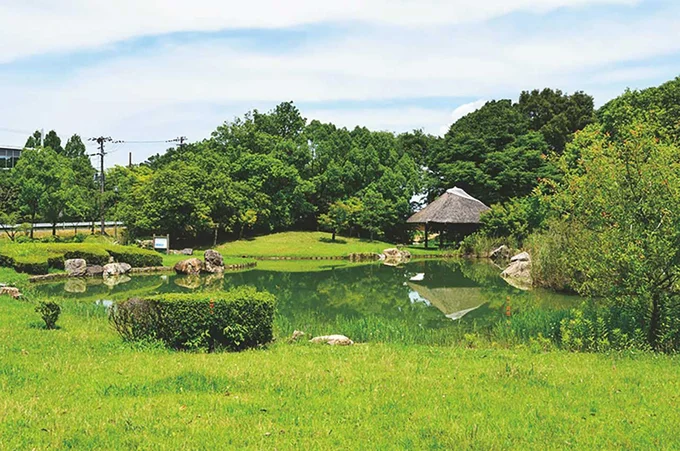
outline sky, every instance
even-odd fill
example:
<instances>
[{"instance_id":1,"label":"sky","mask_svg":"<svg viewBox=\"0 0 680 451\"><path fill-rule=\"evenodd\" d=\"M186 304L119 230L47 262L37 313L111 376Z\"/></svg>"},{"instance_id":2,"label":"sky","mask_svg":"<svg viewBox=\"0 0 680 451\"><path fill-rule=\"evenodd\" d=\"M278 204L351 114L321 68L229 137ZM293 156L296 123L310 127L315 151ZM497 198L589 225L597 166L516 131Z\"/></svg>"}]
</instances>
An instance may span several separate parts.
<instances>
[{"instance_id":1,"label":"sky","mask_svg":"<svg viewBox=\"0 0 680 451\"><path fill-rule=\"evenodd\" d=\"M137 163L170 146L163 142L183 135L193 142L207 138L217 126L255 108L266 112L281 102L293 100L305 117L352 128L357 125L396 132L422 129L431 134L443 134L454 121L494 98L518 99L520 91L548 87L570 92L584 91L594 96L597 107L626 90L655 86L680 75L680 3L675 0L313 0L195 0L188 2L181 0L1 0L0 13L0 145L22 146L32 129L56 129L64 141L75 132L86 138L105 135L122 141L160 141L152 143L119 143L110 145L107 166L127 163L129 151Z\"/></svg>"}]
</instances>

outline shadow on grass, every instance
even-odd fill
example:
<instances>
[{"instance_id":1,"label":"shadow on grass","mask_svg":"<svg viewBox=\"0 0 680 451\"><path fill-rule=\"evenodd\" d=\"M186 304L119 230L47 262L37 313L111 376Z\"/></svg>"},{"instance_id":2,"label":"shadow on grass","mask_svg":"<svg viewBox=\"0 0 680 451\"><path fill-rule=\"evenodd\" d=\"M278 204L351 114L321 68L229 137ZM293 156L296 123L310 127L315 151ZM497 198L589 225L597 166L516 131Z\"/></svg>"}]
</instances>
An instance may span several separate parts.
<instances>
[{"instance_id":1,"label":"shadow on grass","mask_svg":"<svg viewBox=\"0 0 680 451\"><path fill-rule=\"evenodd\" d=\"M47 331L58 331L62 329L59 325L55 325L55 327L50 329L46 327L45 322L34 321L30 323L29 322L28 327L31 329L37 329Z\"/></svg>"},{"instance_id":2,"label":"shadow on grass","mask_svg":"<svg viewBox=\"0 0 680 451\"><path fill-rule=\"evenodd\" d=\"M347 241L343 239L336 238L336 240L334 241L330 238L323 237L319 238L319 241L323 243L334 244L347 244Z\"/></svg>"}]
</instances>

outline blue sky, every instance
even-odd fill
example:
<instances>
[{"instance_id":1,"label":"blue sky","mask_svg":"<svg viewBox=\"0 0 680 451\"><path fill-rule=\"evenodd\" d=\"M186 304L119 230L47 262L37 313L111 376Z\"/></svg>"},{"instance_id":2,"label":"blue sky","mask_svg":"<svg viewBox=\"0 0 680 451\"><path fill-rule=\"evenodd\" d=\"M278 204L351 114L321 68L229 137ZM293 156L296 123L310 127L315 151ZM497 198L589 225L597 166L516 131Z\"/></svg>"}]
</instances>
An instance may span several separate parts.
<instances>
[{"instance_id":1,"label":"blue sky","mask_svg":"<svg viewBox=\"0 0 680 451\"><path fill-rule=\"evenodd\" d=\"M184 135L193 141L205 138L219 124L254 108L266 111L282 101L294 100L305 116L349 127L360 125L397 132L420 128L438 135L456 119L494 98L517 98L521 90L547 87L591 93L599 106L629 87L635 89L656 85L680 75L680 41L677 36L680 13L678 2L665 0L347 0L341 2L253 0L246 2L210 0L119 0L115 2L96 0L4 0L0 6L0 145L22 145L26 136L16 132L38 128L55 129L65 138L74 132L86 137L104 134L123 140L162 140ZM166 146L118 144L108 163L126 163L129 150L137 163Z\"/></svg>"}]
</instances>

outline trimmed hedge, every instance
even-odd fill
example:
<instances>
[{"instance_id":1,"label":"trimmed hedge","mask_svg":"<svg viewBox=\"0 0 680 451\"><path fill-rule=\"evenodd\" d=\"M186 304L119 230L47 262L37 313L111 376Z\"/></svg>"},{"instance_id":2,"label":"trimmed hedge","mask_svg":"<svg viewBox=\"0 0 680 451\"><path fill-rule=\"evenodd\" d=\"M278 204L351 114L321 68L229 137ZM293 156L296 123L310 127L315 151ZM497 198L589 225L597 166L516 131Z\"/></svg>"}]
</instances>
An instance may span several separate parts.
<instances>
[{"instance_id":1,"label":"trimmed hedge","mask_svg":"<svg viewBox=\"0 0 680 451\"><path fill-rule=\"evenodd\" d=\"M206 349L210 351L221 349L236 351L268 344L273 338L273 323L276 301L274 296L266 292L259 292L250 286L226 292L187 294L168 294L155 296L144 299L131 299L117 303L110 311L109 318L114 327L123 338L130 341L151 340L159 340L169 347L176 349Z\"/></svg>"},{"instance_id":2,"label":"trimmed hedge","mask_svg":"<svg viewBox=\"0 0 680 451\"><path fill-rule=\"evenodd\" d=\"M47 274L49 271L48 262L38 256L30 256L28 257L18 257L13 259L13 266L16 271L20 273L24 273L34 275L38 275Z\"/></svg>"},{"instance_id":3,"label":"trimmed hedge","mask_svg":"<svg viewBox=\"0 0 680 451\"><path fill-rule=\"evenodd\" d=\"M111 257L122 263L127 263L134 267L152 267L163 266L163 257L157 252L126 246L79 243L6 243L0 247L0 266L13 268L17 271L36 275L48 273L49 268L64 270L66 259L85 259L89 265L106 265Z\"/></svg>"},{"instance_id":4,"label":"trimmed hedge","mask_svg":"<svg viewBox=\"0 0 680 451\"><path fill-rule=\"evenodd\" d=\"M162 266L163 262L163 257L158 252L154 251L131 247L119 246L107 246L106 251L118 262L122 262L130 264L133 268L146 267L153 267Z\"/></svg>"}]
</instances>

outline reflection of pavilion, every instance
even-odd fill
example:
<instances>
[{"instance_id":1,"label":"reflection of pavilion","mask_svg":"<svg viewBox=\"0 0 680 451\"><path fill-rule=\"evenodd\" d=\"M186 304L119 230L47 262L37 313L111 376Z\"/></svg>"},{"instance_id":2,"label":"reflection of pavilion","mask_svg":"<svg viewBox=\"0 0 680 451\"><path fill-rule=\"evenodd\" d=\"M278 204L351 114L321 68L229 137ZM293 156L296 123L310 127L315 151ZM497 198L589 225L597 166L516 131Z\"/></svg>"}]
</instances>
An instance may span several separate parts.
<instances>
[{"instance_id":1,"label":"reflection of pavilion","mask_svg":"<svg viewBox=\"0 0 680 451\"><path fill-rule=\"evenodd\" d=\"M472 311L477 309L488 302L487 298L483 294L480 287L445 287L429 288L419 284L408 282L408 286L422 298L426 300L438 309L447 317L455 321L461 318Z\"/></svg>"}]
</instances>

